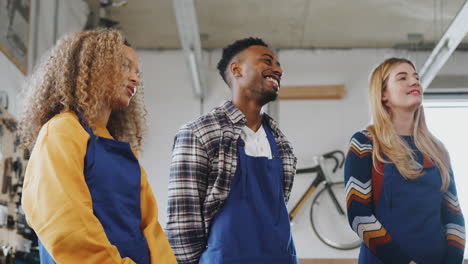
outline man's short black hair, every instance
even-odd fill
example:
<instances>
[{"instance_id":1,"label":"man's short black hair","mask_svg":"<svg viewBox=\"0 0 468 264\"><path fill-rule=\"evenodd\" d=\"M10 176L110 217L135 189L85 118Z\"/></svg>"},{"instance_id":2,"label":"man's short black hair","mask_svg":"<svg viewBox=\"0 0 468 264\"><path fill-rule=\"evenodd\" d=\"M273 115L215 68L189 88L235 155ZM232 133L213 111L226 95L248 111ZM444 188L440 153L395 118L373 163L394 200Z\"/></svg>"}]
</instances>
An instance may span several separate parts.
<instances>
[{"instance_id":1,"label":"man's short black hair","mask_svg":"<svg viewBox=\"0 0 468 264\"><path fill-rule=\"evenodd\" d=\"M217 65L217 70L218 68L219 73L225 82L228 83L226 74L226 70L232 58L242 51L252 46L256 45L268 47L268 46L262 39L250 37L238 40L224 48L223 49L221 58Z\"/></svg>"}]
</instances>

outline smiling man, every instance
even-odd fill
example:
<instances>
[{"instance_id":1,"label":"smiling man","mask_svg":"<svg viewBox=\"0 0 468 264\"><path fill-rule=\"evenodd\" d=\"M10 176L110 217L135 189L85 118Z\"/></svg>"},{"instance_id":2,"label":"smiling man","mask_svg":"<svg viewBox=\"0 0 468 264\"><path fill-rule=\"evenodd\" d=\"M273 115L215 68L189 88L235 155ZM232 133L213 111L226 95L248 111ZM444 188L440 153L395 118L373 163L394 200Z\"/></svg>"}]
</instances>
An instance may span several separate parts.
<instances>
[{"instance_id":1,"label":"smiling man","mask_svg":"<svg viewBox=\"0 0 468 264\"><path fill-rule=\"evenodd\" d=\"M219 73L231 90L232 100L225 103L181 128L175 138L170 174L168 205L168 220L166 232L179 263L193 263L292 264L298 263L292 238L286 204L291 190L295 172L296 158L293 154L291 145L279 129L274 120L265 113L261 112L262 106L277 98L282 76L282 71L276 55L260 38L246 38L235 42L223 49L222 57L218 64Z\"/></svg>"}]
</instances>

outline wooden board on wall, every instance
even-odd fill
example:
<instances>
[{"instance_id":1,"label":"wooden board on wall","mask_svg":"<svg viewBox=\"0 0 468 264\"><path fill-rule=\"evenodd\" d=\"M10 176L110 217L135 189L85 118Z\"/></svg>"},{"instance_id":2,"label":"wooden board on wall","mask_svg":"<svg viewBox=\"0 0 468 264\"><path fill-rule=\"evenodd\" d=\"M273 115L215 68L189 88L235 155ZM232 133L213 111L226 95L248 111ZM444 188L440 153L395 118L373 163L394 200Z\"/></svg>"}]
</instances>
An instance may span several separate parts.
<instances>
[{"instance_id":1,"label":"wooden board on wall","mask_svg":"<svg viewBox=\"0 0 468 264\"><path fill-rule=\"evenodd\" d=\"M284 86L280 88L279 95L279 100L315 100L320 99L318 100L325 99L342 99L345 94L345 85L307 85L305 86Z\"/></svg>"}]
</instances>

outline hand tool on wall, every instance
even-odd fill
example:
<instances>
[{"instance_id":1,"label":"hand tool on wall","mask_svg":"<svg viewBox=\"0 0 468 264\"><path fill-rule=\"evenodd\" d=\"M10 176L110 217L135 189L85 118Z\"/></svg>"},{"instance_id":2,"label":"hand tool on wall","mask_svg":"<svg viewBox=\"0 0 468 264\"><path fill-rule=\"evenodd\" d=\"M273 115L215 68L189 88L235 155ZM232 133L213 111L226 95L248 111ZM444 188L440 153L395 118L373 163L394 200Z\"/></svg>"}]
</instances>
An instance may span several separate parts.
<instances>
[{"instance_id":1,"label":"hand tool on wall","mask_svg":"<svg viewBox=\"0 0 468 264\"><path fill-rule=\"evenodd\" d=\"M3 178L2 193L4 194L8 193L11 188L12 180L11 174L11 170L12 158L11 157L4 159L4 173Z\"/></svg>"},{"instance_id":2,"label":"hand tool on wall","mask_svg":"<svg viewBox=\"0 0 468 264\"><path fill-rule=\"evenodd\" d=\"M15 173L15 177L18 179L20 179L22 175L23 171L23 165L21 160L18 156L15 161L13 163L13 170Z\"/></svg>"}]
</instances>

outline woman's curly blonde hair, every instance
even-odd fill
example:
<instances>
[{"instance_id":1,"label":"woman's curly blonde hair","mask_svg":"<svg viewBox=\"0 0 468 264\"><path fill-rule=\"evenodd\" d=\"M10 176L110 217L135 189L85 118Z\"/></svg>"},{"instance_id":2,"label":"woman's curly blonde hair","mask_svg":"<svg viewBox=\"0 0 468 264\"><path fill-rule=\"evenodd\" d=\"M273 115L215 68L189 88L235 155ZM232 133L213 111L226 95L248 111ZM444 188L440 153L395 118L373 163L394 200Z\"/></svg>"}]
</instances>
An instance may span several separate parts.
<instances>
[{"instance_id":1,"label":"woman's curly blonde hair","mask_svg":"<svg viewBox=\"0 0 468 264\"><path fill-rule=\"evenodd\" d=\"M99 111L103 105L110 105L119 95L119 89L125 82L124 63L124 45L125 41L121 33L115 30L105 29L100 29L69 34L62 38L49 52L39 65L28 81L24 106L24 110L20 118L20 134L24 145L29 148L33 146L42 126L57 114L67 111L74 111L81 114L85 123L94 129L95 125L94 121L99 115ZM143 88L141 85L127 108L112 111L107 127L112 135L119 140L129 142L132 147L140 152L143 134L146 128L146 112L143 101Z\"/></svg>"}]
</instances>

